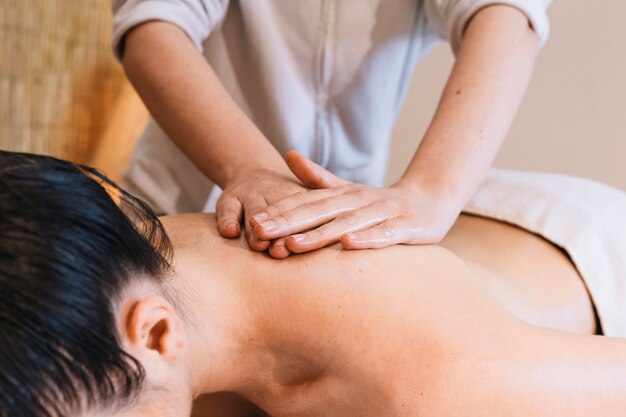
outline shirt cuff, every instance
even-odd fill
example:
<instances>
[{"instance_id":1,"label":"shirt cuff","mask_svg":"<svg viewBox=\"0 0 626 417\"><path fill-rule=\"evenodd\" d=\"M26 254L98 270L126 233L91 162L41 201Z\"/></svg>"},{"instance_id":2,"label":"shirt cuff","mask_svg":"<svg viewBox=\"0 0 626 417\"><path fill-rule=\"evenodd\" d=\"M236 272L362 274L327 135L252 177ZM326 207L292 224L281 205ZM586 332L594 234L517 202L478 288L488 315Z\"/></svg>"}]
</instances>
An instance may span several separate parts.
<instances>
[{"instance_id":1,"label":"shirt cuff","mask_svg":"<svg viewBox=\"0 0 626 417\"><path fill-rule=\"evenodd\" d=\"M200 1L152 0L116 0L113 7L114 14L112 40L112 45L115 56L121 61L123 50L123 41L126 34L134 27L146 22L155 20L167 22L176 25L185 32L199 52L203 51L202 43L212 31L212 23L206 10Z\"/></svg>"},{"instance_id":2,"label":"shirt cuff","mask_svg":"<svg viewBox=\"0 0 626 417\"><path fill-rule=\"evenodd\" d=\"M550 26L547 14L547 8L551 0L459 0L455 1L435 0L428 3L426 11L429 16L429 21L434 30L444 39L449 40L455 53L460 47L464 32L469 22L476 12L487 6L500 4L515 7L525 14L538 37L541 47L545 44L549 35Z\"/></svg>"}]
</instances>

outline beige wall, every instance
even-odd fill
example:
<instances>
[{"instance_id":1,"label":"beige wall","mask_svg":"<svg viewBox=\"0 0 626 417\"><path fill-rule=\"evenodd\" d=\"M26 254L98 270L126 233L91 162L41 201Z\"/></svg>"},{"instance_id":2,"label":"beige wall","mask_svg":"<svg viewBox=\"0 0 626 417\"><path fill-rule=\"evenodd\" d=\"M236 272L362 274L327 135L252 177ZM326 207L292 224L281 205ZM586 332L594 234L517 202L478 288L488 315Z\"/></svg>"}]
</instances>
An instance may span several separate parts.
<instances>
[{"instance_id":1,"label":"beige wall","mask_svg":"<svg viewBox=\"0 0 626 417\"><path fill-rule=\"evenodd\" d=\"M562 172L598 179L626 190L626 0L604 0L597 2L586 0L554 0L550 11L552 34L539 59L531 85L507 140L496 160L496 166L519 169ZM442 44L418 67L409 96L395 131L389 173L389 180L398 179L409 160L433 112L452 63L452 55L447 44Z\"/></svg>"}]
</instances>

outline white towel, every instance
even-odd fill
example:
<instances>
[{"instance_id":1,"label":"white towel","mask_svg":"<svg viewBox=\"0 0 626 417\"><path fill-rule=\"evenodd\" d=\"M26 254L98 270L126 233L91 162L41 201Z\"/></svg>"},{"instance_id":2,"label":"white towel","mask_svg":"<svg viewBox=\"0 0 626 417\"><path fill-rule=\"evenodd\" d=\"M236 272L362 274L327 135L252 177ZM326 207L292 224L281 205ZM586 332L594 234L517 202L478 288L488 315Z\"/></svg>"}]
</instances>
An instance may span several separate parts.
<instances>
[{"instance_id":1,"label":"white towel","mask_svg":"<svg viewBox=\"0 0 626 417\"><path fill-rule=\"evenodd\" d=\"M492 170L466 208L465 212L504 221L538 234L567 251L585 282L597 311L604 334L608 336L626 337L626 193L595 181L558 174L525 172L504 170Z\"/></svg>"}]
</instances>

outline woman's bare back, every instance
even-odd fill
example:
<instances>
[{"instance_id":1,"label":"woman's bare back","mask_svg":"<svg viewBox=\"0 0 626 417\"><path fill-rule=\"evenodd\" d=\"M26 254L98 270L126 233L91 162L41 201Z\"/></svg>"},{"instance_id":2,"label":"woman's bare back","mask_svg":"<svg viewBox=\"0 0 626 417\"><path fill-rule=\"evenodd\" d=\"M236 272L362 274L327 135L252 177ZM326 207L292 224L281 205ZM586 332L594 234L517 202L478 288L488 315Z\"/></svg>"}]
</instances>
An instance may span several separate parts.
<instances>
[{"instance_id":1,"label":"woman's bare back","mask_svg":"<svg viewBox=\"0 0 626 417\"><path fill-rule=\"evenodd\" d=\"M488 361L503 361L508 353L490 349L509 341L487 340L491 332L497 335L509 330L521 335L527 330L516 319L547 327L591 334L594 330L593 310L583 283L568 258L558 249L541 238L509 225L473 216L462 216L440 247L414 247L402 246L376 251L344 251L338 246L280 261L246 251L244 242L227 241L231 260L234 255L248 259L253 270L273 271L273 275L287 281L295 304L282 306L291 310L295 328L320 335L320 343L333 344L332 352L323 349L315 356L320 362L320 369L342 369L330 378L322 378L311 384L304 395L296 374L279 375L288 386L292 382L298 393L284 410L284 416L309 409L324 398L342 398L334 407L354 415L412 415L422 406L432 411L439 401L432 388L433 381L445 381L466 367L450 366L449 378L438 375L446 362L456 363L457 358L466 356L474 361L488 351ZM213 219L203 216L185 224L174 219L166 219L165 223L177 247L177 236L187 236L200 233L215 233ZM197 415L208 416L224 398L218 395L198 402ZM459 344L459 340L479 335L487 336L476 343ZM206 250L197 245L198 238L190 240L194 251ZM384 405L385 410L374 411L375 404ZM437 372L427 371L429 362ZM315 372L315 363L305 372ZM340 364L332 361L338 357L343 358ZM345 379L343 384L329 381ZM233 415L250 415L249 404L246 413ZM296 395L286 391L285 396ZM303 346L303 350L316 348ZM230 396L227 403L234 404Z\"/></svg>"}]
</instances>

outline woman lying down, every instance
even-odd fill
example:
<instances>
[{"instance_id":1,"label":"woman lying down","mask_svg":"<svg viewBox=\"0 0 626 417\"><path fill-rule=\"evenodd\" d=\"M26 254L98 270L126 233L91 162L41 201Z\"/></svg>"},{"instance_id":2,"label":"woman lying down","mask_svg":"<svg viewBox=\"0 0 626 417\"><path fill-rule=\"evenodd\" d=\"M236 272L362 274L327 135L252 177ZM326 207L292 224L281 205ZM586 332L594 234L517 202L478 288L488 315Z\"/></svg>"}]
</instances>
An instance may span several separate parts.
<instances>
[{"instance_id":1,"label":"woman lying down","mask_svg":"<svg viewBox=\"0 0 626 417\"><path fill-rule=\"evenodd\" d=\"M345 251L336 246L280 261L249 250L245 241L224 240L216 231L214 215L190 214L156 219L147 207L127 194L120 194L132 211L129 218L119 210L102 185L107 181L70 163L47 157L1 152L0 163L0 416L199 416L623 416L626 409L626 340L593 334L626 336L625 295L625 221L615 213L626 214L625 194L592 182L551 175L499 173L488 181L468 209L484 216L463 215L439 246L402 246L370 251ZM564 250L537 235L497 220L493 217L540 228Z\"/></svg>"}]
</instances>

